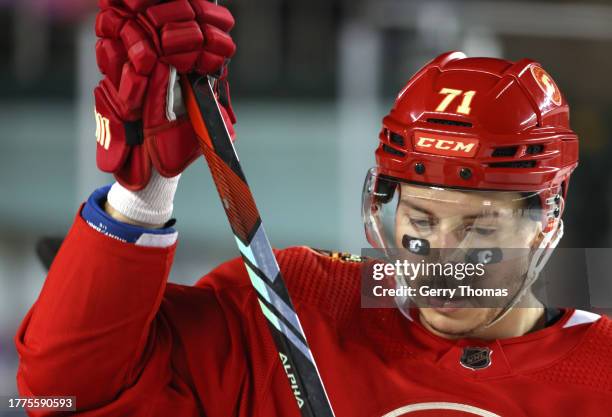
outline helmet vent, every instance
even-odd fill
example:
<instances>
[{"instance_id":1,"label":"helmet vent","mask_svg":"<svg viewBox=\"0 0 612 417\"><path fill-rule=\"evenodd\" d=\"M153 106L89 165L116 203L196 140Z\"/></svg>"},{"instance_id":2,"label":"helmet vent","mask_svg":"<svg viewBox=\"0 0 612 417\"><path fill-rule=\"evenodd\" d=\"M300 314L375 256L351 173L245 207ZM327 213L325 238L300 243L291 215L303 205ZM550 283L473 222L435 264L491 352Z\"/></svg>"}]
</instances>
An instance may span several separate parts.
<instances>
[{"instance_id":1,"label":"helmet vent","mask_svg":"<svg viewBox=\"0 0 612 417\"><path fill-rule=\"evenodd\" d=\"M405 156L405 153L395 149L385 144L382 145L383 151L384 151L391 154L402 157Z\"/></svg>"},{"instance_id":2,"label":"helmet vent","mask_svg":"<svg viewBox=\"0 0 612 417\"><path fill-rule=\"evenodd\" d=\"M522 161L502 162L498 162L489 164L490 167L495 168L531 168L536 166L537 161L533 160L526 160Z\"/></svg>"},{"instance_id":3,"label":"helmet vent","mask_svg":"<svg viewBox=\"0 0 612 417\"><path fill-rule=\"evenodd\" d=\"M532 145L528 145L525 152L530 155L542 153L544 148L545 147L541 144L536 144Z\"/></svg>"},{"instance_id":4,"label":"helmet vent","mask_svg":"<svg viewBox=\"0 0 612 417\"><path fill-rule=\"evenodd\" d=\"M503 147L495 148L492 154L493 157L511 157L515 155L518 148L518 146L510 146L508 147Z\"/></svg>"},{"instance_id":5,"label":"helmet vent","mask_svg":"<svg viewBox=\"0 0 612 417\"><path fill-rule=\"evenodd\" d=\"M405 144L403 136L391 131L389 131L389 138L390 142L400 146L404 146Z\"/></svg>"},{"instance_id":6,"label":"helmet vent","mask_svg":"<svg viewBox=\"0 0 612 417\"><path fill-rule=\"evenodd\" d=\"M455 126L468 127L472 128L472 123L459 121L444 119L432 118L428 118L426 122L438 124Z\"/></svg>"}]
</instances>

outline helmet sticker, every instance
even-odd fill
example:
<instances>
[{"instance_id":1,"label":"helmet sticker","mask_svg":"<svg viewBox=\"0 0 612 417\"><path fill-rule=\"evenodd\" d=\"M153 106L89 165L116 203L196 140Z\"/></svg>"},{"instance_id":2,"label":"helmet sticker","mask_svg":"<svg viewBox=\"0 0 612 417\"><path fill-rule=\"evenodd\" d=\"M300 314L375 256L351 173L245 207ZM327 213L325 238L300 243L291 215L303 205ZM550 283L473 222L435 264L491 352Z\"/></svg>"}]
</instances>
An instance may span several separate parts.
<instances>
[{"instance_id":1,"label":"helmet sticker","mask_svg":"<svg viewBox=\"0 0 612 417\"><path fill-rule=\"evenodd\" d=\"M435 111L438 112L444 112L454 99L461 94L463 94L463 98L456 110L457 113L468 115L470 114L471 110L470 104L476 92L472 90L466 91L456 89L446 88L442 88L439 93L445 95L444 99L440 102Z\"/></svg>"},{"instance_id":2,"label":"helmet sticker","mask_svg":"<svg viewBox=\"0 0 612 417\"><path fill-rule=\"evenodd\" d=\"M541 67L533 64L530 68L532 74L537 83L540 88L552 102L558 106L560 106L562 102L561 92L556 84L550 75Z\"/></svg>"}]
</instances>

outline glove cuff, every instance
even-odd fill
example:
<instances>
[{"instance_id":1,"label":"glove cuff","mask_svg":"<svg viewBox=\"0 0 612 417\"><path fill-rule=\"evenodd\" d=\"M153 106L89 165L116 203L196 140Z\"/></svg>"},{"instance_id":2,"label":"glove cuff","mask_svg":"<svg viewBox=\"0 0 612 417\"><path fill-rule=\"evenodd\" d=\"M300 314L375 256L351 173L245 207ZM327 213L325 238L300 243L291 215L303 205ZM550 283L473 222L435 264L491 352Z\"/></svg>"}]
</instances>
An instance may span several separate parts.
<instances>
[{"instance_id":1,"label":"glove cuff","mask_svg":"<svg viewBox=\"0 0 612 417\"><path fill-rule=\"evenodd\" d=\"M128 218L141 223L154 225L157 224L164 224L170 220L172 214L174 197L181 174L171 178L162 177L157 171L153 170L150 180L146 187L138 191L130 191L117 182L113 184L108 194L107 201L114 209Z\"/></svg>"}]
</instances>

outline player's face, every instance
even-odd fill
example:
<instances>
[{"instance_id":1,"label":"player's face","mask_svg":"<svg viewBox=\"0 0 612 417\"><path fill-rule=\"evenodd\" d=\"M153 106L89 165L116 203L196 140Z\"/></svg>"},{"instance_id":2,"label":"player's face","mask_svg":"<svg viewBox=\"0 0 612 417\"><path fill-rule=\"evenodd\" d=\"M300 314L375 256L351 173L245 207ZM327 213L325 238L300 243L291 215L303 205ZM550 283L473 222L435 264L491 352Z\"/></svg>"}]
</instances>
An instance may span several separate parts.
<instances>
[{"instance_id":1,"label":"player's face","mask_svg":"<svg viewBox=\"0 0 612 417\"><path fill-rule=\"evenodd\" d=\"M478 192L474 193L402 184L395 220L396 235L396 244L401 248L403 236L407 235L427 240L432 248L484 248L488 247L527 248L532 244L536 223L524 215L515 215L526 204L519 193L509 192Z\"/></svg>"},{"instance_id":2,"label":"player's face","mask_svg":"<svg viewBox=\"0 0 612 417\"><path fill-rule=\"evenodd\" d=\"M474 193L402 184L395 220L395 245L402 248L402 239L407 236L428 241L432 250L439 249L438 254L445 253L451 258L458 253L465 253L465 249L482 248L515 248L532 248L540 234L540 223L520 214L526 203L519 193L505 192L482 192ZM420 310L422 319L428 327L443 335L454 336L467 336L488 325L498 314L503 307L481 306L478 299L455 299L451 301L430 298L415 300L417 305L424 306ZM485 287L508 288L510 296L516 294L522 286L524 273L527 267L527 257L520 257L515 261L487 267L489 275L481 281ZM422 280L411 284L422 285L427 282ZM435 286L435 278L428 277L431 281L430 285ZM457 284L462 284L459 280L449 279ZM445 259L457 262L461 259Z\"/></svg>"}]
</instances>

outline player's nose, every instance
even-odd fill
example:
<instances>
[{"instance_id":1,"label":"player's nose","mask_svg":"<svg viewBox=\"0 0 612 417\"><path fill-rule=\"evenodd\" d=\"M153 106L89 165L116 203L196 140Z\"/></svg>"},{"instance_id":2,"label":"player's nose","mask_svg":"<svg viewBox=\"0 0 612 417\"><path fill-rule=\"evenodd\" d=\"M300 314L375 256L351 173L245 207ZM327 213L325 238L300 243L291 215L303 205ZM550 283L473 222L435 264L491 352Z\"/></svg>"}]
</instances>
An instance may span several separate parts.
<instances>
[{"instance_id":1,"label":"player's nose","mask_svg":"<svg viewBox=\"0 0 612 417\"><path fill-rule=\"evenodd\" d=\"M460 234L457 229L457 224L453 221L442 221L439 226L435 234L430 238L430 244L432 248L441 249L451 249L458 248L461 243L461 238Z\"/></svg>"}]
</instances>

